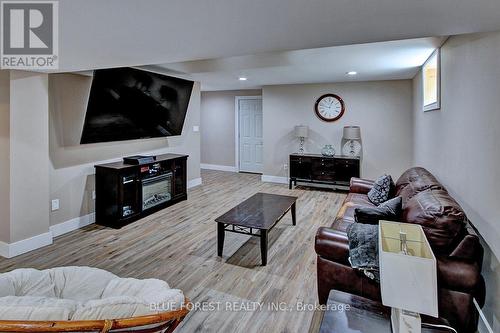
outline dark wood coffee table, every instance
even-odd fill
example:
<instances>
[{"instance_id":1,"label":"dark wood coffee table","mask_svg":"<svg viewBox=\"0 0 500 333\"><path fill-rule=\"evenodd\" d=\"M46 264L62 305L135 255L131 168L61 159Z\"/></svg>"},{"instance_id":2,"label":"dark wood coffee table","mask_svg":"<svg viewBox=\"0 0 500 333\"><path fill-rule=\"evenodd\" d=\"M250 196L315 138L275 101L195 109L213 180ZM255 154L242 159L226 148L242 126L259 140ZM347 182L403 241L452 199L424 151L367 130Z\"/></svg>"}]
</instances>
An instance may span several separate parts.
<instances>
[{"instance_id":1,"label":"dark wood coffee table","mask_svg":"<svg viewBox=\"0 0 500 333\"><path fill-rule=\"evenodd\" d=\"M297 197L262 193L257 193L219 217L214 220L217 222L218 244L218 256L222 256L223 250L225 231L260 237L261 249L262 265L267 265L268 237L268 233L281 219L288 211L291 211L293 225L296 225L296 203Z\"/></svg>"}]
</instances>

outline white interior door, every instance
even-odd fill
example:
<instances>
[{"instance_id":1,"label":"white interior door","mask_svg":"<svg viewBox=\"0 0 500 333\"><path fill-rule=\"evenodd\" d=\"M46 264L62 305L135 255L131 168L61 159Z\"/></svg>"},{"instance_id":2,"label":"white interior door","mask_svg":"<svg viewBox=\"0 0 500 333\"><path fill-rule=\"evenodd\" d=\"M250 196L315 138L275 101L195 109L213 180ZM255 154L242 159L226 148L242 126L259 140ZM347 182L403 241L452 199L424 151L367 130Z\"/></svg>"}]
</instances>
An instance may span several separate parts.
<instances>
[{"instance_id":1,"label":"white interior door","mask_svg":"<svg viewBox=\"0 0 500 333\"><path fill-rule=\"evenodd\" d=\"M238 100L239 130L239 170L244 172L261 173L263 172L263 125L262 102L262 98L246 98Z\"/></svg>"}]
</instances>

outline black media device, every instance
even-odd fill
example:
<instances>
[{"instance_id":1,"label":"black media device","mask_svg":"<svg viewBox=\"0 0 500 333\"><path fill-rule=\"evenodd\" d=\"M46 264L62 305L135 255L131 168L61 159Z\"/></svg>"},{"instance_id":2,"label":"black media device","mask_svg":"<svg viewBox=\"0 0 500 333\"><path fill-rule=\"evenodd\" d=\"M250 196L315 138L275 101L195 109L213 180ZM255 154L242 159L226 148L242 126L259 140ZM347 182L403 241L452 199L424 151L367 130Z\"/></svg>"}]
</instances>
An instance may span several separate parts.
<instances>
[{"instance_id":1,"label":"black media device","mask_svg":"<svg viewBox=\"0 0 500 333\"><path fill-rule=\"evenodd\" d=\"M156 156L151 156L135 155L137 156L133 156L125 157L123 159L125 164L135 165L139 165L153 163L156 161Z\"/></svg>"}]
</instances>

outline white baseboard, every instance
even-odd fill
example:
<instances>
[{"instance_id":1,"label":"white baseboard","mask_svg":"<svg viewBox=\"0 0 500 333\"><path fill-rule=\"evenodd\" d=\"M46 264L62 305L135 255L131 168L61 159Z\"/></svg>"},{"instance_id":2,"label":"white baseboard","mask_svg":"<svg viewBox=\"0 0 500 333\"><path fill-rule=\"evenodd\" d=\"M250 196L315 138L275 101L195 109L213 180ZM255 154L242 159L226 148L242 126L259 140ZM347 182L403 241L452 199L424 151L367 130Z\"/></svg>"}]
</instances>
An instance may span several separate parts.
<instances>
[{"instance_id":1,"label":"white baseboard","mask_svg":"<svg viewBox=\"0 0 500 333\"><path fill-rule=\"evenodd\" d=\"M6 258L11 258L28 252L48 245L51 245L53 241L52 233L50 231L45 233L26 239L12 243L0 242L0 255Z\"/></svg>"},{"instance_id":2,"label":"white baseboard","mask_svg":"<svg viewBox=\"0 0 500 333\"><path fill-rule=\"evenodd\" d=\"M188 189L198 186L202 184L202 180L201 178L198 178L190 180L188 182Z\"/></svg>"},{"instance_id":3,"label":"white baseboard","mask_svg":"<svg viewBox=\"0 0 500 333\"><path fill-rule=\"evenodd\" d=\"M51 232L53 237L57 237L70 232L94 223L95 221L95 213L90 213L90 214L72 219L52 226L49 228Z\"/></svg>"},{"instance_id":4,"label":"white baseboard","mask_svg":"<svg viewBox=\"0 0 500 333\"><path fill-rule=\"evenodd\" d=\"M481 333L492 333L494 332L491 325L490 324L486 318L482 310L474 298L473 302L480 316L479 321L478 328L478 332Z\"/></svg>"},{"instance_id":5,"label":"white baseboard","mask_svg":"<svg viewBox=\"0 0 500 333\"><path fill-rule=\"evenodd\" d=\"M263 182L267 182L283 184L288 184L288 179L287 177L283 177L266 175L262 175L261 177L261 181Z\"/></svg>"},{"instance_id":6,"label":"white baseboard","mask_svg":"<svg viewBox=\"0 0 500 333\"><path fill-rule=\"evenodd\" d=\"M233 166L218 165L210 164L200 164L200 168L203 169L213 170L231 172L238 172L237 168Z\"/></svg>"}]
</instances>

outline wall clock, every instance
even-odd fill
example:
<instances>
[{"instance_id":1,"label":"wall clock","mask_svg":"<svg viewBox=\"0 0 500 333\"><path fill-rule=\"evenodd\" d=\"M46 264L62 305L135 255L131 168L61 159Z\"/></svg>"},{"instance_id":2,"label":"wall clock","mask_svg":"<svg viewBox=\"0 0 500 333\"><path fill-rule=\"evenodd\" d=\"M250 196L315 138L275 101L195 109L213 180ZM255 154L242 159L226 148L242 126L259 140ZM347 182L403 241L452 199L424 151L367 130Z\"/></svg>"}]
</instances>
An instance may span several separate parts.
<instances>
[{"instance_id":1,"label":"wall clock","mask_svg":"<svg viewBox=\"0 0 500 333\"><path fill-rule=\"evenodd\" d=\"M329 122L335 121L341 118L344 113L345 109L345 105L343 100L337 95L333 94L325 94L318 98L315 104L315 113L321 120Z\"/></svg>"}]
</instances>

